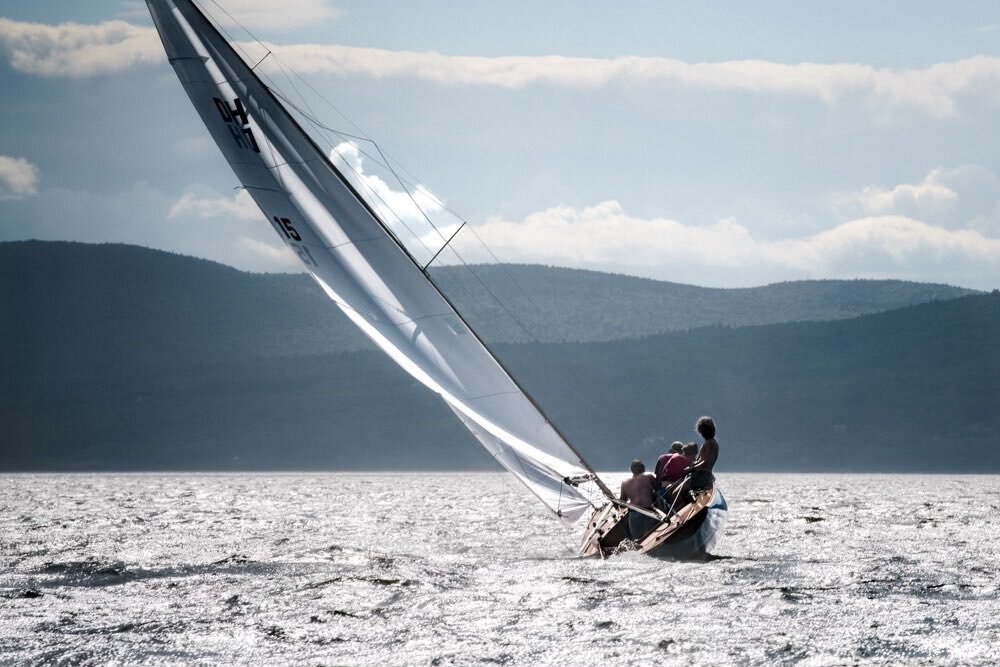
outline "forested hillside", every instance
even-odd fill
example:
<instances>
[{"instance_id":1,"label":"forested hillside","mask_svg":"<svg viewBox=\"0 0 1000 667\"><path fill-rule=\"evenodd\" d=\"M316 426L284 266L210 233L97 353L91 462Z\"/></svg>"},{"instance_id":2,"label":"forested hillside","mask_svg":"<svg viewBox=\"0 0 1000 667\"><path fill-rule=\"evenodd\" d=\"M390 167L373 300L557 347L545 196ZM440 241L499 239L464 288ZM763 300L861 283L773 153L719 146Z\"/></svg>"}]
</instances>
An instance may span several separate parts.
<instances>
[{"instance_id":1,"label":"forested hillside","mask_svg":"<svg viewBox=\"0 0 1000 667\"><path fill-rule=\"evenodd\" d=\"M339 316L302 277L250 275L208 262L130 247L0 243L1 373L0 378L0 467L7 470L67 469L254 469L489 468L494 464L443 404L378 352L325 349L314 342L340 329ZM785 323L762 326L713 326L611 342L499 344L497 352L580 449L600 468L623 468L634 455L650 458L671 439L693 439L691 423L707 412L719 419L723 469L1000 470L1000 451L995 446L1000 419L1000 293L924 303L839 321ZM575 302L573 282L559 286L556 276L594 280L602 274L540 268L541 274L523 283L547 286L539 291L567 311L559 321L568 322L597 287L583 288ZM607 275L605 285L662 284ZM828 312L862 301L857 295L834 300ZM905 284L885 284L913 298ZM513 267L530 277L535 267ZM761 295L753 290L733 290L732 294ZM837 283L848 288L871 283ZM774 287L794 292L796 284Z\"/></svg>"}]
</instances>

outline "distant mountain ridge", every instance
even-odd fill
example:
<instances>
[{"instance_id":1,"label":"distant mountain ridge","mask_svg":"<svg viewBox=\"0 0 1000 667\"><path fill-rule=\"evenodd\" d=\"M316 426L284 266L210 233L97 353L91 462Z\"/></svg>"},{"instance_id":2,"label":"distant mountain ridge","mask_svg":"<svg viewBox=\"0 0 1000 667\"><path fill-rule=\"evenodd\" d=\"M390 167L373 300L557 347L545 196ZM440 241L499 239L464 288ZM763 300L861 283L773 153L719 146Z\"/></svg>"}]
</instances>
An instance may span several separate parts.
<instances>
[{"instance_id":1,"label":"distant mountain ridge","mask_svg":"<svg viewBox=\"0 0 1000 667\"><path fill-rule=\"evenodd\" d=\"M340 330L322 318L341 317L304 277L245 274L214 263L132 247L29 243L0 245L0 425L0 468L8 470L148 469L440 469L489 468L495 465L440 401L378 352L318 343ZM599 469L623 468L636 455L650 460L669 439L692 439L691 422L701 413L711 413L719 420L723 470L950 470L1000 471L1000 453L995 446L1000 421L1000 292L934 300L849 319L740 326L731 323L620 340L493 345L497 352L560 427ZM551 280L578 275L562 269L538 273ZM571 287L550 285L550 294L572 294ZM600 290L584 287L581 299ZM579 303L565 295L563 306Z\"/></svg>"},{"instance_id":2,"label":"distant mountain ridge","mask_svg":"<svg viewBox=\"0 0 1000 667\"><path fill-rule=\"evenodd\" d=\"M0 243L0 301L11 318L33 328L31 335L56 336L68 325L80 336L73 341L44 339L41 343L82 346L81 354L101 341L129 345L118 337L124 326L149 326L145 333L165 355L202 355L207 348L214 356L230 354L234 347L252 355L321 354L374 348L306 275L248 273L205 260L127 245L29 241ZM449 267L433 271L436 280L482 336L489 342L589 342L628 339L713 325L737 327L782 322L842 319L935 300L948 300L975 292L945 285L884 281L808 281L742 289L712 289L597 272L528 265ZM185 335L193 325L200 330L196 337Z\"/></svg>"}]
</instances>

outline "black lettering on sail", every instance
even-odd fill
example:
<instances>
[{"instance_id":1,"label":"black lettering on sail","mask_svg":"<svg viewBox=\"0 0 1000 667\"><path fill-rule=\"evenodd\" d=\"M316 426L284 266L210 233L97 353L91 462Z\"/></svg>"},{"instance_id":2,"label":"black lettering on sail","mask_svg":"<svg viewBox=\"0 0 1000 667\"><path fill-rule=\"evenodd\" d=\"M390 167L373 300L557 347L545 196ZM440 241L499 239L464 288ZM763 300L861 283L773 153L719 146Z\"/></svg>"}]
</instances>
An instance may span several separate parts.
<instances>
[{"instance_id":1,"label":"black lettering on sail","mask_svg":"<svg viewBox=\"0 0 1000 667\"><path fill-rule=\"evenodd\" d=\"M222 117L223 121L227 123L231 123L232 119L228 107L224 101L218 98L213 98L213 100Z\"/></svg>"},{"instance_id":2,"label":"black lettering on sail","mask_svg":"<svg viewBox=\"0 0 1000 667\"><path fill-rule=\"evenodd\" d=\"M259 154L260 150L256 141L253 135L251 128L247 127L242 128L242 132L247 138L250 144L250 148Z\"/></svg>"},{"instance_id":3,"label":"black lettering on sail","mask_svg":"<svg viewBox=\"0 0 1000 667\"><path fill-rule=\"evenodd\" d=\"M246 140L244 133L249 130L242 130L230 124L228 128L236 143L241 148L250 149L251 147Z\"/></svg>"},{"instance_id":4,"label":"black lettering on sail","mask_svg":"<svg viewBox=\"0 0 1000 667\"><path fill-rule=\"evenodd\" d=\"M234 98L231 108L223 99L215 97L213 101L224 122L228 124L231 133L238 146L259 153L260 150L249 124L248 114L240 98Z\"/></svg>"}]
</instances>

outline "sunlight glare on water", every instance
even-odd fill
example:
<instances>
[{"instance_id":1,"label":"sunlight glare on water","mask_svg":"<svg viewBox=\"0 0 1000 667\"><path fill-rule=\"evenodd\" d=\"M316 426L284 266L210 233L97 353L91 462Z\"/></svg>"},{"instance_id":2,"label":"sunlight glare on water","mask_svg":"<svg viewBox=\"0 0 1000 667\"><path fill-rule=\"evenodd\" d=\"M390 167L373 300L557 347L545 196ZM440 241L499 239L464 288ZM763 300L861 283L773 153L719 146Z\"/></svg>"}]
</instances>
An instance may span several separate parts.
<instances>
[{"instance_id":1,"label":"sunlight glare on water","mask_svg":"<svg viewBox=\"0 0 1000 667\"><path fill-rule=\"evenodd\" d=\"M5 475L0 490L0 665L40 662L184 664L588 664L596 661L719 664L995 664L1000 663L997 542L1000 478L996 476L719 475L731 507L725 536L708 562L670 563L631 553L608 561L576 559L578 532L566 531L506 473L368 474L263 474Z\"/></svg>"}]
</instances>

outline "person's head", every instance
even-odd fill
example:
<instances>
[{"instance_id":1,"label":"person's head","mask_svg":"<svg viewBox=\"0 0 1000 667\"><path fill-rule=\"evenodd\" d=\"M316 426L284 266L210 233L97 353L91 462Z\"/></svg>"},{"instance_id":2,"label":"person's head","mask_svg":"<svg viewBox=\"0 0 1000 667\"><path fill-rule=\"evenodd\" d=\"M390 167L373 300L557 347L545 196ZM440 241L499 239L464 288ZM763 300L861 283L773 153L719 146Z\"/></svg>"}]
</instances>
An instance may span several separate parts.
<instances>
[{"instance_id":1,"label":"person's head","mask_svg":"<svg viewBox=\"0 0 1000 667\"><path fill-rule=\"evenodd\" d=\"M703 438L707 440L715 437L716 429L713 419L708 416L702 416L696 421L695 429Z\"/></svg>"},{"instance_id":2,"label":"person's head","mask_svg":"<svg viewBox=\"0 0 1000 667\"><path fill-rule=\"evenodd\" d=\"M669 453L682 453L683 443L679 441L674 441L670 447Z\"/></svg>"},{"instance_id":3,"label":"person's head","mask_svg":"<svg viewBox=\"0 0 1000 667\"><path fill-rule=\"evenodd\" d=\"M631 464L630 468L633 475L642 475L645 471L645 467L643 462L638 459L634 459Z\"/></svg>"},{"instance_id":4,"label":"person's head","mask_svg":"<svg viewBox=\"0 0 1000 667\"><path fill-rule=\"evenodd\" d=\"M685 458L693 461L697 456L698 450L698 446L695 442L690 442L683 445L682 454Z\"/></svg>"}]
</instances>

